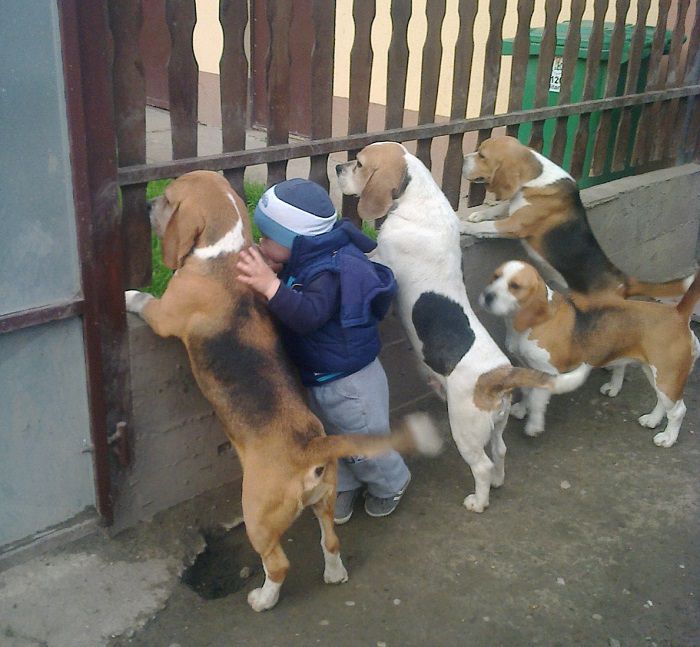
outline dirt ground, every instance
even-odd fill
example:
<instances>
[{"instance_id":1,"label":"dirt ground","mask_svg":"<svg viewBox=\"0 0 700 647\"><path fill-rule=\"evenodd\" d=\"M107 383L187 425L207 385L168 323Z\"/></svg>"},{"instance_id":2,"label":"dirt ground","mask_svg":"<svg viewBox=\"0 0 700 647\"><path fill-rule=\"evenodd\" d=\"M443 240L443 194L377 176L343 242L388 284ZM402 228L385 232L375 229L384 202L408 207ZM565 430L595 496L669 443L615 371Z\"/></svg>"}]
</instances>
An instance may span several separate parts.
<instances>
[{"instance_id":1,"label":"dirt ground","mask_svg":"<svg viewBox=\"0 0 700 647\"><path fill-rule=\"evenodd\" d=\"M349 524L339 528L343 557L351 578L345 585L324 585L318 525L308 510L290 532L284 546L293 565L276 608L258 615L247 606L246 593L263 581L259 563L244 539L242 526L212 539L212 561L199 573L209 594L232 593L208 600L178 581L164 608L132 635L112 639L111 647L349 646L498 645L700 646L700 578L698 470L700 463L700 382L697 367L685 392L688 411L677 445L670 449L657 448L652 441L653 431L640 427L635 419L653 407L653 395L639 370L631 368L620 396L611 400L597 393L608 374L596 371L582 389L570 395L552 398L546 434L534 440L523 436L521 422L511 419L507 431L506 484L492 493L490 509L480 515L468 512L460 505L473 486L471 475L451 441L438 459L410 461L414 479L397 513L386 519L370 519L359 506ZM432 401L427 407L434 412L445 436L450 435L442 404ZM240 579L243 568L252 570L249 578Z\"/></svg>"}]
</instances>

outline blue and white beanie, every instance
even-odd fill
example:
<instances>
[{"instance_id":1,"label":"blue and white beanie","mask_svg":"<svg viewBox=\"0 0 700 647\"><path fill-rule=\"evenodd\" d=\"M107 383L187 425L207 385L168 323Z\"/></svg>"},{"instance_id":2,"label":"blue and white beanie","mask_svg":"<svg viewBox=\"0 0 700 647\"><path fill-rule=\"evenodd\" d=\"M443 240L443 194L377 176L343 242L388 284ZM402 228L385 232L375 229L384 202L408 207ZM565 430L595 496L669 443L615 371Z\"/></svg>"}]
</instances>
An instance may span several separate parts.
<instances>
[{"instance_id":1,"label":"blue and white beanie","mask_svg":"<svg viewBox=\"0 0 700 647\"><path fill-rule=\"evenodd\" d=\"M263 194L254 212L254 220L263 235L287 248L291 248L295 237L299 235L306 236L316 236L330 231L336 222L337 214L328 194L320 185L308 180L296 178L273 185Z\"/></svg>"}]
</instances>

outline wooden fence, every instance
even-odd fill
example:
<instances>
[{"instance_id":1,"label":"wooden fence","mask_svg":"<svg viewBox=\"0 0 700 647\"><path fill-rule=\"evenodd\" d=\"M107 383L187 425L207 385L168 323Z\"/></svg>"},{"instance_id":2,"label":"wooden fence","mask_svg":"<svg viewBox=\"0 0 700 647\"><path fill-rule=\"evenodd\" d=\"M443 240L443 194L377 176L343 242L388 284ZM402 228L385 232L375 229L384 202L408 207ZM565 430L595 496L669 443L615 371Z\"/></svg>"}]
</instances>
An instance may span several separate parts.
<instances>
[{"instance_id":1,"label":"wooden fence","mask_svg":"<svg viewBox=\"0 0 700 647\"><path fill-rule=\"evenodd\" d=\"M582 177L589 137L595 140L588 173L595 176L630 165L639 170L689 161L700 153L700 0L675 0L675 18L670 21L671 0L658 0L658 21L649 32L646 23L652 0L639 0L630 39L625 38L631 0L617 0L602 97L596 95L608 0L589 0L594 13L585 61L585 76L580 100L572 102L573 78L579 61L580 31L587 0L572 0L570 15L561 15L562 0L545 0L545 25L531 25L536 0L517 0L518 25L514 39L507 112L496 114L503 43L502 33L507 0L489 0L490 28L483 52L475 49L474 29L478 3L474 0L458 0L458 15L447 15L447 0L428 0L420 4L428 22L423 46L417 126L404 126L409 51L408 36L413 0L391 0L392 33L387 56L387 89L384 130L368 133L373 58L371 35L376 12L376 0L353 0L354 39L349 60L350 77L347 135L332 138L335 2L312 0L309 18L314 26L314 42L310 44L313 73L311 90L312 132L308 141L289 141L290 61L289 32L293 11L301 6L291 0L265 3L270 40L267 62L267 147L245 150L249 88L246 30L250 20L248 0L221 0L218 11L225 41L220 64L222 131L222 154L197 157L197 98L198 68L191 41L196 20L194 0L166 0L166 14L172 49L168 68L173 161L146 165L146 94L139 47L141 0L109 0L109 23L113 38L115 126L118 146L118 178L122 193L126 286L135 287L147 283L150 273L150 233L145 211L145 189L147 181L176 176L195 169L222 170L238 192L243 192L243 172L248 165L266 163L269 184L285 179L288 159L310 157L309 178L328 188L327 155L346 150L350 157L373 141L416 141L416 155L430 168L432 140L437 137L449 137L443 164L442 188L456 209L460 196L464 133L478 132L478 142L488 137L494 128L505 127L507 134L518 135L520 124L532 124L528 144L541 151L546 139L545 120L556 119L548 155L562 164L568 139L573 149L567 164L575 177ZM459 29L454 48L450 119L435 119L443 47L440 33L445 20L458 21ZM568 19L569 25L561 59L561 89L557 105L548 105L551 76L557 52L556 25ZM531 58L530 27L543 27L537 62L533 107L523 109L528 68ZM466 118L474 57L482 57L485 63L479 116ZM469 192L469 204L479 204L484 196L482 187L472 186ZM575 134L566 131L571 116L579 118ZM344 200L344 215L354 215L352 200ZM645 37L653 32L650 50L645 48ZM649 71L641 88L642 67Z\"/></svg>"}]
</instances>

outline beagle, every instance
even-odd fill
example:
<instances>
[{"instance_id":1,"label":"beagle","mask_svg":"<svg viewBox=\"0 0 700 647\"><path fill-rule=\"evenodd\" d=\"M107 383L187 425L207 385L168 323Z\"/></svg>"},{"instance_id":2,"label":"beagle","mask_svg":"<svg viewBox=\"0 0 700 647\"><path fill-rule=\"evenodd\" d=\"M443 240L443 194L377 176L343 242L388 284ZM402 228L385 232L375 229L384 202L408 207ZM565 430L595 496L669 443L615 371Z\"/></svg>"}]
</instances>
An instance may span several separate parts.
<instances>
[{"instance_id":1,"label":"beagle","mask_svg":"<svg viewBox=\"0 0 700 647\"><path fill-rule=\"evenodd\" d=\"M153 228L162 239L164 264L176 271L161 299L136 291L126 291L126 309L141 316L160 337L177 336L185 344L197 383L215 410L240 459L243 470L242 505L246 531L254 549L261 555L265 572L265 584L249 593L248 602L256 612L274 607L289 566L279 540L305 507L311 506L321 526L321 545L325 561L324 580L328 583L347 582L347 573L341 559L332 517L336 492L336 459L354 455L375 455L392 448L403 451L414 449L428 453L436 449L431 420L418 414L407 419L408 430L388 436L325 435L322 425L306 406L298 379L281 348L274 324L264 303L250 289L236 280L238 252L251 245L251 229L245 205L223 176L211 171L195 171L179 177L152 203L150 215Z\"/></svg>"},{"instance_id":2,"label":"beagle","mask_svg":"<svg viewBox=\"0 0 700 647\"><path fill-rule=\"evenodd\" d=\"M507 344L510 351L526 365L553 374L579 367L593 368L626 361L639 362L657 395L657 404L651 413L641 416L638 421L643 427L656 428L666 414L668 421L666 429L654 436L655 445L669 447L675 444L686 410L682 395L687 378L700 351L700 343L689 327L689 319L696 301L700 298L700 272L677 306L645 301L627 300L611 292L592 295L572 294L568 296L552 293L534 267L520 261L509 261L497 269L491 282L480 295L480 303L486 310L507 320L508 330ZM526 432L534 436L544 430L544 416L549 399L549 393L536 388L527 393L523 412L529 416Z\"/></svg>"},{"instance_id":3,"label":"beagle","mask_svg":"<svg viewBox=\"0 0 700 647\"><path fill-rule=\"evenodd\" d=\"M625 275L611 263L594 237L575 180L555 163L509 136L499 136L484 140L475 153L464 156L463 176L471 182L486 183L498 200L509 200L507 218L487 221L488 215L483 211L472 213L461 226L461 232L478 237L501 237L521 239L529 254L537 261L544 261L561 275L571 289L580 293L590 293L596 291L619 291L622 295L673 296L684 293L694 277L658 284L646 283Z\"/></svg>"},{"instance_id":4,"label":"beagle","mask_svg":"<svg viewBox=\"0 0 700 647\"><path fill-rule=\"evenodd\" d=\"M451 431L461 455L471 468L475 482L475 492L464 499L464 506L470 511L481 512L488 506L490 487L499 487L504 482L504 460L506 449L502 436L510 405L510 391L518 386L539 386L556 392L582 383L581 375L563 376L551 382L546 375L514 368L476 317L469 303L462 275L462 259L457 216L425 166L402 145L393 141L370 144L358 153L356 160L335 166L339 185L344 194L360 196L358 210L361 219L372 220L387 216L379 232L376 254L395 274L398 285L397 302L402 323L431 383L447 402ZM491 458L483 450L490 442Z\"/></svg>"}]
</instances>

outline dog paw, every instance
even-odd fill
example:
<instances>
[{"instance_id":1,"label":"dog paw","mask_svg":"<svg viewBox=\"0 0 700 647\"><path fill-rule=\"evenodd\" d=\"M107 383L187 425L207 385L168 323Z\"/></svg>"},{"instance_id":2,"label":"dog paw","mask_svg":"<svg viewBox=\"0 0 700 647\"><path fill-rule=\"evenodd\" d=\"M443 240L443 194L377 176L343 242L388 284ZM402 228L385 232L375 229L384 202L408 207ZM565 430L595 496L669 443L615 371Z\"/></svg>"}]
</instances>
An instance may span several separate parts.
<instances>
[{"instance_id":1,"label":"dog paw","mask_svg":"<svg viewBox=\"0 0 700 647\"><path fill-rule=\"evenodd\" d=\"M540 424L531 422L529 419L525 426L524 431L525 435L529 437L536 437L540 435L544 432L544 426Z\"/></svg>"},{"instance_id":2,"label":"dog paw","mask_svg":"<svg viewBox=\"0 0 700 647\"><path fill-rule=\"evenodd\" d=\"M510 412L510 416L511 416L519 420L521 420L525 418L527 414L527 407L524 402L520 401L511 405Z\"/></svg>"},{"instance_id":3,"label":"dog paw","mask_svg":"<svg viewBox=\"0 0 700 647\"><path fill-rule=\"evenodd\" d=\"M505 477L504 473L499 475L493 475L491 481L491 487L494 488L499 488L503 485Z\"/></svg>"},{"instance_id":4,"label":"dog paw","mask_svg":"<svg viewBox=\"0 0 700 647\"><path fill-rule=\"evenodd\" d=\"M254 611L259 612L271 609L277 603L279 596L279 587L275 590L268 588L263 587L252 590L249 594L247 599L249 604Z\"/></svg>"},{"instance_id":5,"label":"dog paw","mask_svg":"<svg viewBox=\"0 0 700 647\"><path fill-rule=\"evenodd\" d=\"M338 584L348 582L348 573L341 561L332 567L326 566L324 573L324 582L328 584Z\"/></svg>"},{"instance_id":6,"label":"dog paw","mask_svg":"<svg viewBox=\"0 0 700 647\"><path fill-rule=\"evenodd\" d=\"M659 416L653 413L645 414L638 418L638 421L641 426L653 429L657 427L660 423L663 416Z\"/></svg>"},{"instance_id":7,"label":"dog paw","mask_svg":"<svg viewBox=\"0 0 700 647\"><path fill-rule=\"evenodd\" d=\"M461 220L459 227L461 233L469 235L478 236L478 229L476 226L477 223L471 222L467 220Z\"/></svg>"},{"instance_id":8,"label":"dog paw","mask_svg":"<svg viewBox=\"0 0 700 647\"><path fill-rule=\"evenodd\" d=\"M467 216L468 221L473 223L482 222L487 216L485 211L476 211Z\"/></svg>"},{"instance_id":9,"label":"dog paw","mask_svg":"<svg viewBox=\"0 0 700 647\"><path fill-rule=\"evenodd\" d=\"M479 513L483 512L486 507L488 507L488 502L481 504L477 502L476 494L471 494L466 497L463 502L464 507L468 510L474 512Z\"/></svg>"},{"instance_id":10,"label":"dog paw","mask_svg":"<svg viewBox=\"0 0 700 647\"><path fill-rule=\"evenodd\" d=\"M616 397L620 393L621 387L616 385L611 382L607 382L600 387L600 393L609 397Z\"/></svg>"},{"instance_id":11,"label":"dog paw","mask_svg":"<svg viewBox=\"0 0 700 647\"><path fill-rule=\"evenodd\" d=\"M655 444L660 447L669 448L674 445L677 439L677 434L673 434L668 432L669 431L665 431L656 434L653 438Z\"/></svg>"},{"instance_id":12,"label":"dog paw","mask_svg":"<svg viewBox=\"0 0 700 647\"><path fill-rule=\"evenodd\" d=\"M131 312L140 315L146 303L155 297L147 293L136 290L129 290L125 292L125 304L127 312Z\"/></svg>"}]
</instances>

